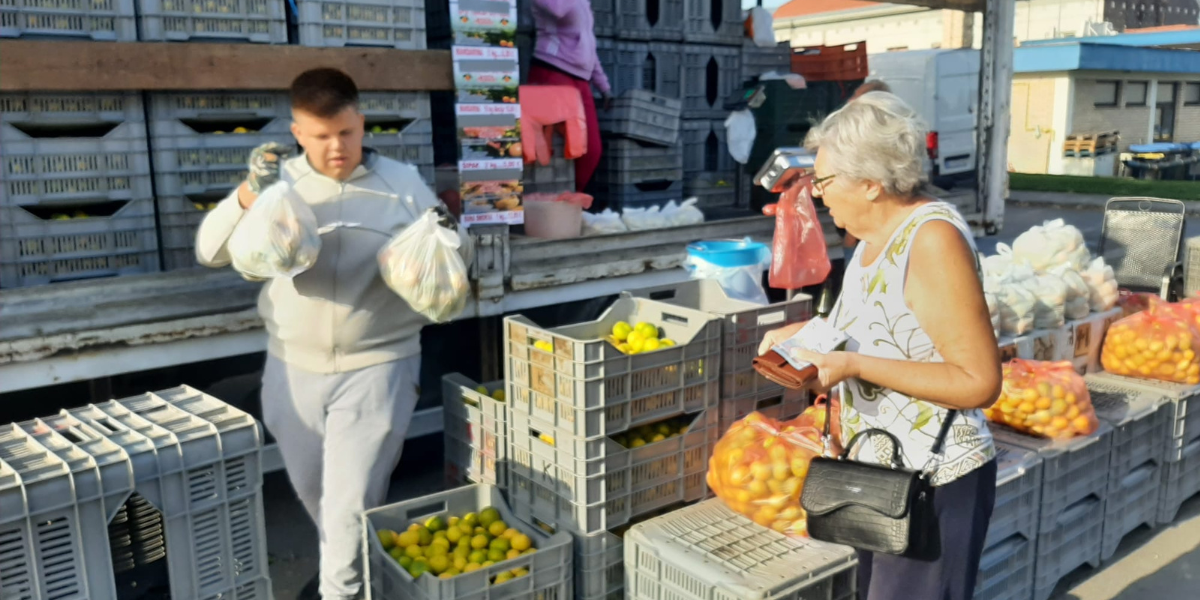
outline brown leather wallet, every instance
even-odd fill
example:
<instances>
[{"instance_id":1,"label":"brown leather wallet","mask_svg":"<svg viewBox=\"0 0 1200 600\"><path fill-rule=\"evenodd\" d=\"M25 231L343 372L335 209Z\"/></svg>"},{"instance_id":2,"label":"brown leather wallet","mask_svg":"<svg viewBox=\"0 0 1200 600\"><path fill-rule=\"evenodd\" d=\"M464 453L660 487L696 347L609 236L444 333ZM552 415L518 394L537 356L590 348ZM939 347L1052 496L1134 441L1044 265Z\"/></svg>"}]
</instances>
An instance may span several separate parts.
<instances>
[{"instance_id":1,"label":"brown leather wallet","mask_svg":"<svg viewBox=\"0 0 1200 600\"><path fill-rule=\"evenodd\" d=\"M752 365L756 371L771 381L786 388L795 390L802 389L816 377L819 372L814 364L799 370L793 367L784 357L774 350L770 350L765 354L752 360Z\"/></svg>"}]
</instances>

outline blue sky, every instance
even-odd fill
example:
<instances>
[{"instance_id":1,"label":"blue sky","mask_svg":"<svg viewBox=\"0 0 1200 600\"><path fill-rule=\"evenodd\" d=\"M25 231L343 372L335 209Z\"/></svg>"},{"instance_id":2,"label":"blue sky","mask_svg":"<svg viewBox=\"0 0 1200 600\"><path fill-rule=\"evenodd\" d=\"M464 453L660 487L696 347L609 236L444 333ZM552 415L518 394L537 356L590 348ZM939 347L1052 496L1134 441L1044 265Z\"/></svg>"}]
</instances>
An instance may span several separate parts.
<instances>
[{"instance_id":1,"label":"blue sky","mask_svg":"<svg viewBox=\"0 0 1200 600\"><path fill-rule=\"evenodd\" d=\"M775 8L784 4L788 0L763 0L763 6L770 11L773 12ZM743 0L742 7L748 9L758 5L756 0Z\"/></svg>"}]
</instances>

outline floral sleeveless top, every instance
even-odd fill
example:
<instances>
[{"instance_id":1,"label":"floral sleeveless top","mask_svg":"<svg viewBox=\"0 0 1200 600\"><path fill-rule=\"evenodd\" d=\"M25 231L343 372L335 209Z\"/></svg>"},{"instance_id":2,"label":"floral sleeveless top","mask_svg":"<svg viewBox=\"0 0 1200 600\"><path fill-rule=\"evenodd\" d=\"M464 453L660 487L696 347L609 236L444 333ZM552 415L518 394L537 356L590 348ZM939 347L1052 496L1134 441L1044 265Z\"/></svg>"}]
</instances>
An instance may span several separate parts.
<instances>
[{"instance_id":1,"label":"floral sleeveless top","mask_svg":"<svg viewBox=\"0 0 1200 600\"><path fill-rule=\"evenodd\" d=\"M936 220L949 222L959 229L974 252L974 239L965 221L953 206L943 202L933 202L918 207L896 230L886 248L872 265L863 265L862 254L865 244L860 244L846 267L842 294L832 315L833 324L849 336L847 350L878 358L923 362L943 362L942 358L906 303L904 291L912 240L923 224ZM901 443L901 456L907 468L922 469L930 462L932 446L948 412L944 408L859 379L851 379L840 384L842 439L845 443L858 432L869 429L883 429L895 436ZM939 486L954 481L995 458L993 441L982 410L959 411L950 430L941 459L934 464L933 485ZM858 442L857 460L888 465L893 452L892 443L882 435Z\"/></svg>"}]
</instances>

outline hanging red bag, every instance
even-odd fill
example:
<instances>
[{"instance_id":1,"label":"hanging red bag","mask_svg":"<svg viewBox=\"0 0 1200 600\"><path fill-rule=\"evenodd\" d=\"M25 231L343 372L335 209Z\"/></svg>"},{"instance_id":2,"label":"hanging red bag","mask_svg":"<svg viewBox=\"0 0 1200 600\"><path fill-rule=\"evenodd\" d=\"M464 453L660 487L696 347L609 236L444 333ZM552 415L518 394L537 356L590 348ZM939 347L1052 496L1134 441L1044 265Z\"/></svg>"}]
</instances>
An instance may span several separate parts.
<instances>
[{"instance_id":1,"label":"hanging red bag","mask_svg":"<svg viewBox=\"0 0 1200 600\"><path fill-rule=\"evenodd\" d=\"M770 275L770 287L783 290L796 290L824 282L831 270L823 228L818 219L811 195L811 177L802 177L790 184L781 194L775 215L776 219Z\"/></svg>"}]
</instances>

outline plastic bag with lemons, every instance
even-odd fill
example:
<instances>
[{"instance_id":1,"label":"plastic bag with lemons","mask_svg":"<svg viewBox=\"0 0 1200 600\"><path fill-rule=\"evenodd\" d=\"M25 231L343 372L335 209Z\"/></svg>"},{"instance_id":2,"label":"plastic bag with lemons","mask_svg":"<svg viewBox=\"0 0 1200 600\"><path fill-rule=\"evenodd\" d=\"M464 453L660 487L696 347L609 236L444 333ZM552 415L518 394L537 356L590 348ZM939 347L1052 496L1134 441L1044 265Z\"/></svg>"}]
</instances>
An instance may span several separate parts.
<instances>
[{"instance_id":1,"label":"plastic bag with lemons","mask_svg":"<svg viewBox=\"0 0 1200 600\"><path fill-rule=\"evenodd\" d=\"M1045 362L1016 359L1003 366L1003 387L1001 395L995 404L984 411L989 420L1007 425L1022 432L1053 439L1066 439L1093 433L1099 426L1086 384L1070 362Z\"/></svg>"}]
</instances>

